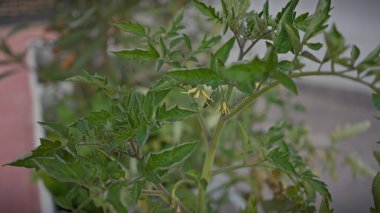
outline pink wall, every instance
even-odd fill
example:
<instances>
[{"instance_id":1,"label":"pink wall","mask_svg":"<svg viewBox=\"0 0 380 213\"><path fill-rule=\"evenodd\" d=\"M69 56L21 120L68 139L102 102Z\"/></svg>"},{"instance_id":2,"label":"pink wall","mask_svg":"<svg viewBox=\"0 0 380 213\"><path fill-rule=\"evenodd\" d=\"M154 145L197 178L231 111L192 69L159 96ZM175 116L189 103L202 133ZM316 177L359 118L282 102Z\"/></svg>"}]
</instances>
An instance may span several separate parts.
<instances>
[{"instance_id":1,"label":"pink wall","mask_svg":"<svg viewBox=\"0 0 380 213\"><path fill-rule=\"evenodd\" d=\"M19 72L0 80L0 165L7 163L28 152L34 147L34 128L32 101L38 101L32 99L29 82L29 73L24 66L0 66L0 73L11 69ZM12 213L35 212L40 212L37 185L31 181L31 170L7 166L0 167L0 212ZM17 52L24 51L27 47L29 41L34 38L39 37L47 37L41 24L21 32L17 34L8 40L11 47L12 51ZM0 37L4 37L9 29L10 28L0 28ZM0 54L0 60L5 56Z\"/></svg>"}]
</instances>

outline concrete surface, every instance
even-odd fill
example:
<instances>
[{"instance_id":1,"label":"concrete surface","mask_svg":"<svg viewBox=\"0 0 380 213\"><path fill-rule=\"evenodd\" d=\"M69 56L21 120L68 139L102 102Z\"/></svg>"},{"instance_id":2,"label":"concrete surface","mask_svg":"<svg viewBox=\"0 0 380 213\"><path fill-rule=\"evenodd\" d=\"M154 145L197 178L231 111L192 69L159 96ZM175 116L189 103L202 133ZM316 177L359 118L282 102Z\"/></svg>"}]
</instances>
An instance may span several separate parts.
<instances>
[{"instance_id":1,"label":"concrete surface","mask_svg":"<svg viewBox=\"0 0 380 213\"><path fill-rule=\"evenodd\" d=\"M375 170L379 172L380 168L372 155L373 150L380 150L380 145L376 143L380 138L380 121L374 118L375 115L379 116L380 112L376 111L372 105L370 93L361 91L357 92L337 89L332 90L326 87L307 84L298 83L300 93L297 99L305 105L307 112L296 116L297 120L305 121L310 127L310 134L312 141L318 144L324 144L330 141L329 137L331 132L339 125L350 123L355 123L367 120L371 121L371 127L367 132L349 140L338 143L338 148L345 153L350 153L354 152L368 165ZM333 206L336 213L352 213L369 212L369 208L374 205L371 190L372 179L368 177L363 176L353 179L350 167L344 166L343 159L340 158L338 164L338 171L339 176L337 180L334 180L327 175L322 176L323 180L328 184L332 194L333 200Z\"/></svg>"}]
</instances>

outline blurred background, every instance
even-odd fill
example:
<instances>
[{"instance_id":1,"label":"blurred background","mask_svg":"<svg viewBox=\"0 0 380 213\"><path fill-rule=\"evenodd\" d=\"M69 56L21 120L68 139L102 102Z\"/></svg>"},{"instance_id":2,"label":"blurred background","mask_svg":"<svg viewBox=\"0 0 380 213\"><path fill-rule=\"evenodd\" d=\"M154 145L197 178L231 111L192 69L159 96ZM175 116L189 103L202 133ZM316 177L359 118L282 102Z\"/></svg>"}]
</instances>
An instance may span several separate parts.
<instances>
[{"instance_id":1,"label":"blurred background","mask_svg":"<svg viewBox=\"0 0 380 213\"><path fill-rule=\"evenodd\" d=\"M202 19L188 0L44 0L0 0L0 164L4 164L28 152L37 144L38 138L44 137L45 132L36 125L36 121L59 121L67 124L91 111L99 110L107 104L104 97L85 85L74 85L61 80L86 70L91 73L98 73L107 77L118 84L137 87L146 87L159 75L154 70L154 66L125 61L112 56L111 51L118 48L134 47L135 38L126 35L112 25L116 22L134 20L151 25L167 25L169 21L181 8L185 7L185 23L189 35L195 38L200 37L198 32L211 33L218 30L202 24ZM309 127L309 134L312 141L318 144L328 143L334 130L356 124L365 129L354 137L339 144L339 149L352 156L352 163L360 167L357 171L370 174L378 168L371 152L377 148L375 142L380 139L380 123L374 118L376 112L371 102L371 92L365 88L344 80L323 77L297 81L300 93L294 100L303 104L305 112L290 114L296 121L307 123ZM54 212L55 208L50 195L60 191L51 185L46 188L37 180L44 179L25 169L10 167L0 167L0 212ZM369 53L379 42L380 0L334 0L331 23L335 22L349 44L357 44L363 53ZM352 175L352 169L344 166L348 163L347 158L338 158L338 178L332 178L330 174L323 174L322 178L328 184L333 196L333 206L337 212L368 212L372 204L371 185L372 177L361 174ZM301 1L298 7L300 11L314 11L316 1ZM270 1L272 15L276 13L284 6L282 1ZM252 0L252 8L261 8L264 1ZM263 54L259 45L255 50L257 54ZM271 117L264 125L271 125ZM276 121L276 112L270 115ZM220 1L208 1L218 5Z\"/></svg>"}]
</instances>

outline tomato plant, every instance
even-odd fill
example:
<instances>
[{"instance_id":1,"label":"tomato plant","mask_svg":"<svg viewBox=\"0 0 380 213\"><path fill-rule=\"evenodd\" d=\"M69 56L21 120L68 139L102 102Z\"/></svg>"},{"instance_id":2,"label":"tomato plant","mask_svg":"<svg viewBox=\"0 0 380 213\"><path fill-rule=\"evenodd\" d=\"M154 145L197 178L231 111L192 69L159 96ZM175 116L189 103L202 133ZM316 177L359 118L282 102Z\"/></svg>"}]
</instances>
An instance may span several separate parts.
<instances>
[{"instance_id":1,"label":"tomato plant","mask_svg":"<svg viewBox=\"0 0 380 213\"><path fill-rule=\"evenodd\" d=\"M246 202L245 212L316 212L317 198L320 197L319 212L333 212L329 205L332 198L327 186L313 171L313 159L317 148L309 141L304 127L283 119L267 130L258 131L250 127L254 119L266 119L265 111L259 115L252 112L251 107L258 98L265 97L267 105L282 102L273 90L281 85L295 95L299 92L293 79L316 76L340 77L366 86L372 90L375 106L379 106L379 82L380 50L379 46L359 62L360 49L355 45L349 46L336 26L328 26L331 8L331 0L319 0L313 13L297 14L296 9L299 0L291 0L273 17L269 12L269 1L265 2L261 11L249 10L249 0L221 0L221 11L198 0L194 0L193 4L211 25L223 28L219 34L203 36L199 42L194 41L184 30L183 18L186 11L180 11L167 27L146 26L133 21L115 23L120 29L138 37L138 48L112 51L116 56L126 60L138 61L150 68L153 63L159 76L156 82L146 89L118 85L103 76L86 73L68 78L67 81L90 84L107 97L109 105L100 111L92 112L68 125L57 122L40 122L41 125L53 133L52 137L41 139L41 145L29 154L8 165L39 169L58 182L70 183L71 189L65 196L54 197L57 204L67 211L82 212L91 204L102 212L125 212L129 210L141 212L217 212L226 201L226 195L236 183L244 184L245 188L237 192ZM252 51L260 41L265 45L266 56L252 55ZM228 181L222 185L214 182L216 176L224 174ZM335 155L335 149L323 149L325 156ZM332 148L342 135L335 133L332 139ZM312 41L321 34L324 38L324 44ZM262 193L266 186L273 195L269 198ZM238 50L237 58L233 60L231 52L235 46ZM323 59L315 56L315 51L324 51ZM317 69L308 68L307 61L317 64Z\"/></svg>"}]
</instances>

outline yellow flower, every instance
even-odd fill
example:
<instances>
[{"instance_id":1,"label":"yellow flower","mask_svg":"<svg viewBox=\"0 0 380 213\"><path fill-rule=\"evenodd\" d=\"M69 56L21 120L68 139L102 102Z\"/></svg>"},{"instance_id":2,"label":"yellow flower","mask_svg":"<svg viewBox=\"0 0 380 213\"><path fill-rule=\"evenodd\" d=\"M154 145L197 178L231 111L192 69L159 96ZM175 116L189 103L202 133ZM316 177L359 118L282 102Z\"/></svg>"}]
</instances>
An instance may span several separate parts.
<instances>
[{"instance_id":1,"label":"yellow flower","mask_svg":"<svg viewBox=\"0 0 380 213\"><path fill-rule=\"evenodd\" d=\"M223 115L227 115L230 114L230 111L228 107L226 102L224 101L223 101L220 107L220 110Z\"/></svg>"},{"instance_id":2,"label":"yellow flower","mask_svg":"<svg viewBox=\"0 0 380 213\"><path fill-rule=\"evenodd\" d=\"M201 97L205 102L213 101L212 100L207 94L203 88L201 88L195 87L185 92L182 92L189 95L196 99Z\"/></svg>"},{"instance_id":3,"label":"yellow flower","mask_svg":"<svg viewBox=\"0 0 380 213\"><path fill-rule=\"evenodd\" d=\"M205 100L203 101L209 102L207 101L212 101L212 100L202 88L200 94L200 96Z\"/></svg>"},{"instance_id":4,"label":"yellow flower","mask_svg":"<svg viewBox=\"0 0 380 213\"><path fill-rule=\"evenodd\" d=\"M255 83L255 88L258 88L260 85L260 83L258 82Z\"/></svg>"},{"instance_id":5,"label":"yellow flower","mask_svg":"<svg viewBox=\"0 0 380 213\"><path fill-rule=\"evenodd\" d=\"M200 93L197 87L195 87L185 92L181 92L184 94L187 94L193 97L194 98L199 98L200 94Z\"/></svg>"}]
</instances>

